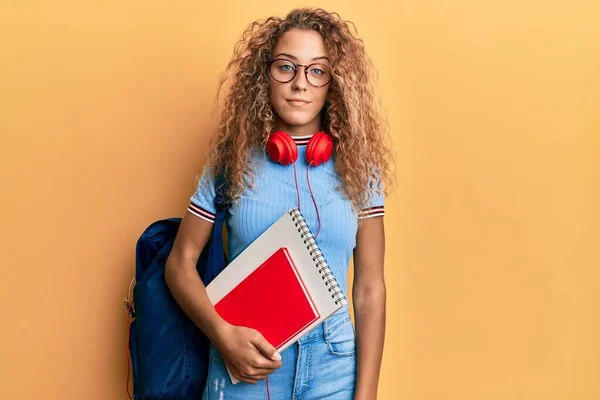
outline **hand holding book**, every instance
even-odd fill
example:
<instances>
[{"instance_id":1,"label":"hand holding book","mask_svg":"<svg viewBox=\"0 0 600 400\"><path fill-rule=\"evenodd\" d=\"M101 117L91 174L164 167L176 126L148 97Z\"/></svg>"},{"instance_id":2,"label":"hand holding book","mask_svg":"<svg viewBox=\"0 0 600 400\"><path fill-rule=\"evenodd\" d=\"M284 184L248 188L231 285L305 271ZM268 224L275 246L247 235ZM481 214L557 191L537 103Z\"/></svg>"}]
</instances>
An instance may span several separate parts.
<instances>
[{"instance_id":1,"label":"hand holding book","mask_svg":"<svg viewBox=\"0 0 600 400\"><path fill-rule=\"evenodd\" d=\"M230 373L236 378L241 381L254 384L261 380L266 379L266 377L277 369L281 367L281 356L274 346L269 343L260 332L254 329L229 324L225 324L219 334L220 341L214 345L222 356Z\"/></svg>"}]
</instances>

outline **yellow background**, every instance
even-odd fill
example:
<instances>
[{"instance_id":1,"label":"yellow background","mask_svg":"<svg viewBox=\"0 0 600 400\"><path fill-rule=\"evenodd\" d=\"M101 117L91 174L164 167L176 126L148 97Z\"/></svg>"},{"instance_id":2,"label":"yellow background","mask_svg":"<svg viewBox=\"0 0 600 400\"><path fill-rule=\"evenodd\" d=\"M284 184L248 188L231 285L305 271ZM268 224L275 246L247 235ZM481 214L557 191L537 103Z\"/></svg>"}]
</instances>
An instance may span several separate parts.
<instances>
[{"instance_id":1,"label":"yellow background","mask_svg":"<svg viewBox=\"0 0 600 400\"><path fill-rule=\"evenodd\" d=\"M397 157L399 189L387 200L387 246L386 273L389 297L387 338L379 399L442 400L588 400L600 398L600 217L599 213L600 151L600 7L597 1L523 1L413 0L384 3L340 0L317 3L355 22L380 72L379 93L388 111ZM134 270L134 248L137 237L152 220L183 214L218 115L212 112L217 81L244 26L255 19L286 12L300 1L120 1L100 2L3 0L0 10L0 165L2 213L0 277L0 399L126 400L126 317L122 301Z\"/></svg>"}]
</instances>

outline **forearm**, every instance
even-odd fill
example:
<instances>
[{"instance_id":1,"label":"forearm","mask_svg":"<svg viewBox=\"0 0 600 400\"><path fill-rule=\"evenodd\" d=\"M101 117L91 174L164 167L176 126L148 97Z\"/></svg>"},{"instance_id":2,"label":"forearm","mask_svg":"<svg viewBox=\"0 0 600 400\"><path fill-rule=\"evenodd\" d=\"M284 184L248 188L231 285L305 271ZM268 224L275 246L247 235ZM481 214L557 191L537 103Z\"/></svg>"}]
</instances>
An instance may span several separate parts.
<instances>
[{"instance_id":1,"label":"forearm","mask_svg":"<svg viewBox=\"0 0 600 400\"><path fill-rule=\"evenodd\" d=\"M357 350L357 379L355 400L376 400L384 344L386 315L386 291L384 282L367 288L354 288L353 297L356 330Z\"/></svg>"},{"instance_id":2,"label":"forearm","mask_svg":"<svg viewBox=\"0 0 600 400\"><path fill-rule=\"evenodd\" d=\"M216 342L219 336L219 332L226 326L226 322L218 315L208 297L205 287L196 270L193 260L185 260L172 253L167 262L165 273L165 278L167 285L176 301L184 312L207 336L212 342Z\"/></svg>"}]
</instances>

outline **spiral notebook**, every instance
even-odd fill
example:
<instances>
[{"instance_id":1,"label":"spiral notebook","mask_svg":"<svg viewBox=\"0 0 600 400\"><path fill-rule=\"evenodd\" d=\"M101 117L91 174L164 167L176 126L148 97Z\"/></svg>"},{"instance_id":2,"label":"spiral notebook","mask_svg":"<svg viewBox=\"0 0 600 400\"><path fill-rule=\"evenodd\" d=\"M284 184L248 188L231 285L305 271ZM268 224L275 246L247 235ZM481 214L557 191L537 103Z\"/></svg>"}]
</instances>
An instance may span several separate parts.
<instances>
[{"instance_id":1,"label":"spiral notebook","mask_svg":"<svg viewBox=\"0 0 600 400\"><path fill-rule=\"evenodd\" d=\"M249 327L257 330L274 346L281 352L294 343L301 337L347 304L346 298L339 286L300 211L295 207L284 214L225 268L206 288L209 299L221 317L232 324ZM233 384L237 383L236 379L230 374Z\"/></svg>"}]
</instances>

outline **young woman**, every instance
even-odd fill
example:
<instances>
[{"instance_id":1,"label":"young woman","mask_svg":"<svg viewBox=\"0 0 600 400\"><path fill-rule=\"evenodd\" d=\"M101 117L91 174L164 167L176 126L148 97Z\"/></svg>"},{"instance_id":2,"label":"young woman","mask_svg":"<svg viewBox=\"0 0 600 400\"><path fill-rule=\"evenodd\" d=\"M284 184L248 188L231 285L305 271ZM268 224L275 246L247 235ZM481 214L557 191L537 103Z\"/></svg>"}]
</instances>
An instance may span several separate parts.
<instances>
[{"instance_id":1,"label":"young woman","mask_svg":"<svg viewBox=\"0 0 600 400\"><path fill-rule=\"evenodd\" d=\"M372 68L361 41L353 36L347 23L338 16L319 9L296 9L283 18L273 17L249 26L237 46L228 68L231 83L220 125L213 139L210 154L167 262L166 279L172 293L185 312L211 340L211 359L204 399L267 399L267 387L273 399L376 399L384 339L386 295L383 268L384 263L383 182L388 179L390 154L382 121L375 107L371 81ZM230 257L234 258L289 209L302 204L302 212L313 232L318 229L317 242L344 293L347 289L347 273L350 260L354 255L354 280L352 296L356 327L351 324L348 307L342 309L280 354L258 331L228 324L214 311L195 268L197 258L210 237L214 221L214 182L217 171L222 171L228 183L227 198L233 202L226 220ZM315 146L327 145L330 138L333 151L332 158L313 156ZM232 386L226 367L242 382Z\"/></svg>"}]
</instances>

